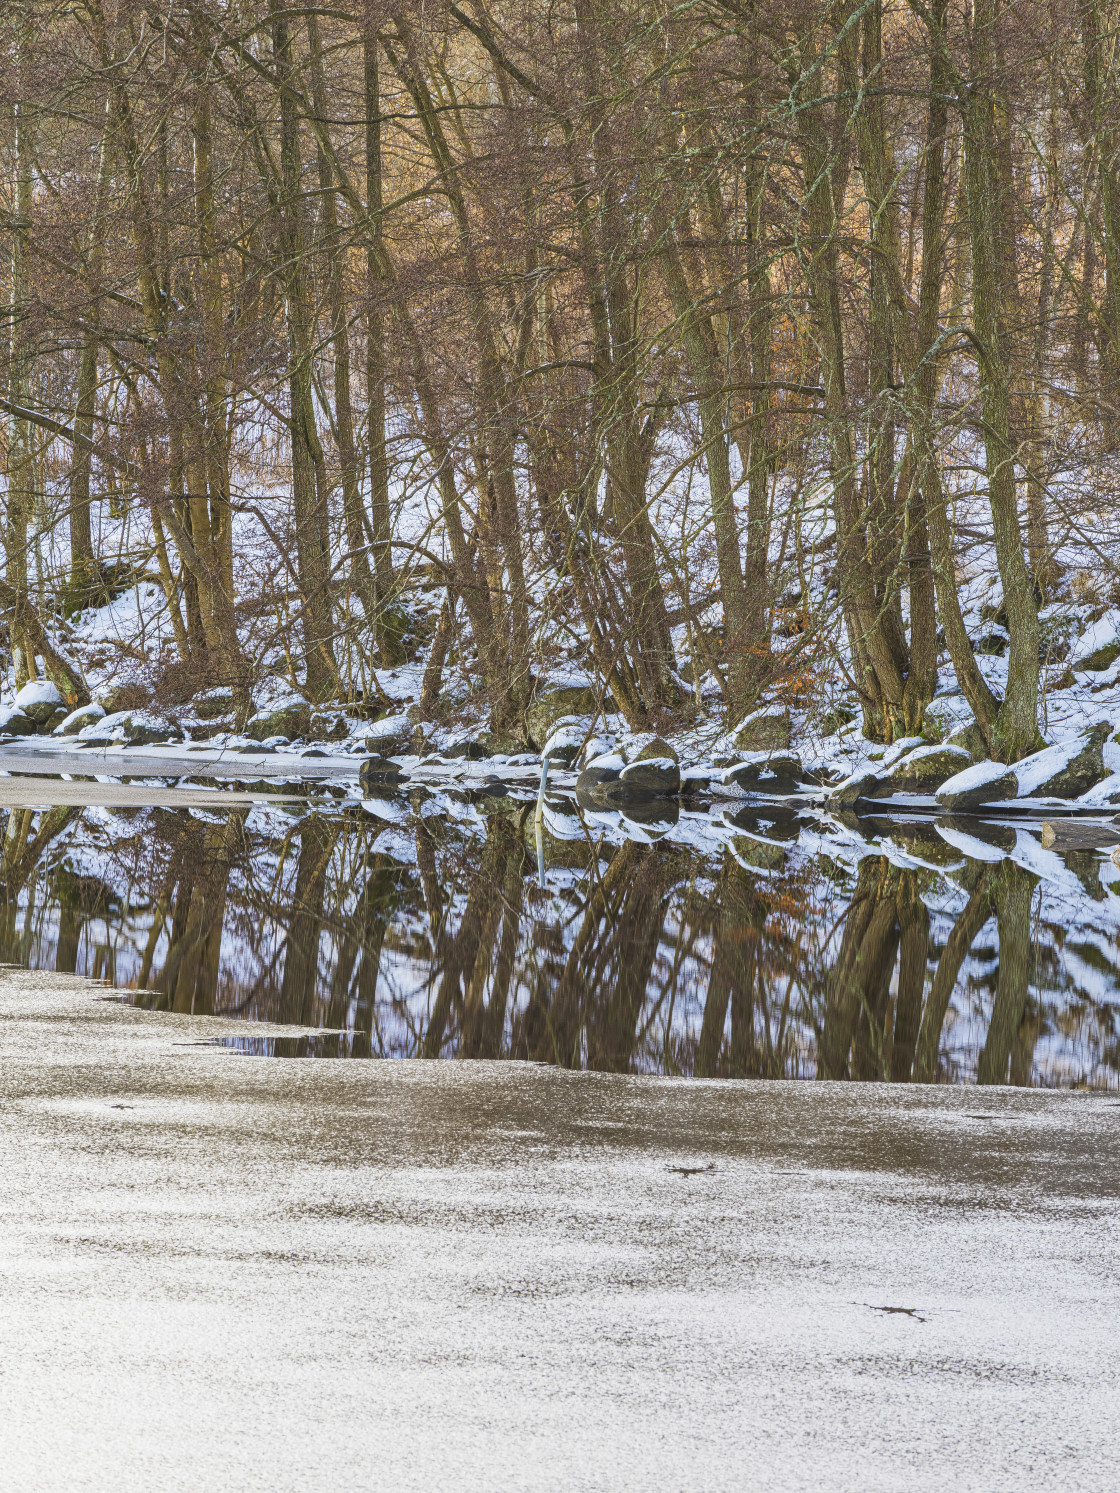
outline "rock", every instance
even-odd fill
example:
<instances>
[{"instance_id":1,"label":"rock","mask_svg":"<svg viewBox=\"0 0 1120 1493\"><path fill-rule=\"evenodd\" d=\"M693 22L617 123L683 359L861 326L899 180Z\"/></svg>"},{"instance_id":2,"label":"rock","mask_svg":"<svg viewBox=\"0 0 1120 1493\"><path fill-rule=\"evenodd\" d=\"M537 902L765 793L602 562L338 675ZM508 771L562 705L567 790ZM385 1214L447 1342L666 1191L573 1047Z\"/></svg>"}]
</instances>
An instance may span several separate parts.
<instances>
[{"instance_id":1,"label":"rock","mask_svg":"<svg viewBox=\"0 0 1120 1493\"><path fill-rule=\"evenodd\" d=\"M86 726L93 726L94 721L105 721L105 707L95 701L89 705L80 705L54 727L54 736L76 736Z\"/></svg>"},{"instance_id":2,"label":"rock","mask_svg":"<svg viewBox=\"0 0 1120 1493\"><path fill-rule=\"evenodd\" d=\"M1120 655L1120 639L1096 649L1088 655L1073 662L1072 669L1079 672L1102 672L1108 670Z\"/></svg>"},{"instance_id":3,"label":"rock","mask_svg":"<svg viewBox=\"0 0 1120 1493\"><path fill-rule=\"evenodd\" d=\"M701 767L692 767L681 770L681 785L680 792L685 795L696 794L703 794L709 791L713 774L712 769Z\"/></svg>"},{"instance_id":4,"label":"rock","mask_svg":"<svg viewBox=\"0 0 1120 1493\"><path fill-rule=\"evenodd\" d=\"M580 773L576 787L578 801L589 807L617 807L655 797L670 797L680 792L680 769L674 757L636 757L635 761L628 763L622 754L614 753L597 759Z\"/></svg>"},{"instance_id":5,"label":"rock","mask_svg":"<svg viewBox=\"0 0 1120 1493\"><path fill-rule=\"evenodd\" d=\"M554 726L565 716L592 716L597 712L614 708L609 696L601 701L599 689L591 686L569 686L548 687L536 695L526 711L526 728L533 747L539 747L547 740Z\"/></svg>"},{"instance_id":6,"label":"rock","mask_svg":"<svg viewBox=\"0 0 1120 1493\"><path fill-rule=\"evenodd\" d=\"M643 757L622 769L619 781L624 788L662 796L674 796L681 791L681 775L677 760L669 757Z\"/></svg>"},{"instance_id":7,"label":"rock","mask_svg":"<svg viewBox=\"0 0 1120 1493\"><path fill-rule=\"evenodd\" d=\"M390 759L379 756L372 756L362 763L359 769L359 778L362 783L396 784L404 781L405 777L398 764Z\"/></svg>"},{"instance_id":8,"label":"rock","mask_svg":"<svg viewBox=\"0 0 1120 1493\"><path fill-rule=\"evenodd\" d=\"M1018 780L1014 770L994 761L987 760L972 765L944 781L936 794L937 802L950 811L973 809L985 804L1003 801L1015 797L1018 791Z\"/></svg>"},{"instance_id":9,"label":"rock","mask_svg":"<svg viewBox=\"0 0 1120 1493\"><path fill-rule=\"evenodd\" d=\"M39 729L36 723L22 711L13 707L8 707L0 710L0 735L25 737L38 734Z\"/></svg>"},{"instance_id":10,"label":"rock","mask_svg":"<svg viewBox=\"0 0 1120 1493\"><path fill-rule=\"evenodd\" d=\"M829 795L829 802L839 806L850 806L863 799L874 797L884 781L878 773L862 770L853 774L835 787Z\"/></svg>"},{"instance_id":11,"label":"rock","mask_svg":"<svg viewBox=\"0 0 1120 1493\"><path fill-rule=\"evenodd\" d=\"M993 629L978 640L974 647L974 654L985 656L1002 657L1007 652L1010 641L1009 636L1005 630L1001 629L997 630Z\"/></svg>"},{"instance_id":12,"label":"rock","mask_svg":"<svg viewBox=\"0 0 1120 1493\"><path fill-rule=\"evenodd\" d=\"M767 786L774 788L781 784L795 784L801 777L801 764L799 758L793 755L765 752L757 752L725 768L721 778L725 785L748 789L758 786L766 779L778 780ZM768 791L763 786L759 791Z\"/></svg>"},{"instance_id":13,"label":"rock","mask_svg":"<svg viewBox=\"0 0 1120 1493\"><path fill-rule=\"evenodd\" d=\"M192 702L193 713L199 720L213 720L233 712L233 696L230 687L218 686L202 692L196 696Z\"/></svg>"},{"instance_id":14,"label":"rock","mask_svg":"<svg viewBox=\"0 0 1120 1493\"><path fill-rule=\"evenodd\" d=\"M949 779L969 766L971 761L970 753L961 746L937 744L915 749L894 764L884 778L882 792L931 793Z\"/></svg>"},{"instance_id":15,"label":"rock","mask_svg":"<svg viewBox=\"0 0 1120 1493\"><path fill-rule=\"evenodd\" d=\"M408 754L413 747L417 727L407 715L399 714L385 717L370 724L364 735L364 744L371 754L382 757Z\"/></svg>"},{"instance_id":16,"label":"rock","mask_svg":"<svg viewBox=\"0 0 1120 1493\"><path fill-rule=\"evenodd\" d=\"M985 759L987 750L979 727L974 720L952 732L946 740L945 745L959 747L967 752L974 763Z\"/></svg>"},{"instance_id":17,"label":"rock","mask_svg":"<svg viewBox=\"0 0 1120 1493\"><path fill-rule=\"evenodd\" d=\"M349 734L349 726L344 714L339 712L313 714L310 723L310 734L313 739L321 741L336 741L346 739Z\"/></svg>"},{"instance_id":18,"label":"rock","mask_svg":"<svg viewBox=\"0 0 1120 1493\"><path fill-rule=\"evenodd\" d=\"M789 711L778 707L768 707L754 712L741 722L732 734L735 745L744 751L766 750L787 751L791 743L791 723Z\"/></svg>"},{"instance_id":19,"label":"rock","mask_svg":"<svg viewBox=\"0 0 1120 1493\"><path fill-rule=\"evenodd\" d=\"M622 768L626 765L624 759L617 755L610 755L598 759L584 768L579 775L576 786L578 791L591 791L605 784L620 780Z\"/></svg>"},{"instance_id":20,"label":"rock","mask_svg":"<svg viewBox=\"0 0 1120 1493\"><path fill-rule=\"evenodd\" d=\"M595 735L591 735L576 760L575 765L581 768L588 766L597 759L610 754L614 749L613 738Z\"/></svg>"},{"instance_id":21,"label":"rock","mask_svg":"<svg viewBox=\"0 0 1120 1493\"><path fill-rule=\"evenodd\" d=\"M567 767L572 767L583 748L586 731L575 718L566 718L555 724L541 751L542 758L548 758L550 762Z\"/></svg>"},{"instance_id":22,"label":"rock","mask_svg":"<svg viewBox=\"0 0 1120 1493\"><path fill-rule=\"evenodd\" d=\"M80 729L77 734L79 741L99 745L122 743L130 745L148 745L171 740L181 740L181 733L173 723L144 711L137 710L116 712L105 716Z\"/></svg>"},{"instance_id":23,"label":"rock","mask_svg":"<svg viewBox=\"0 0 1120 1493\"><path fill-rule=\"evenodd\" d=\"M98 692L98 699L108 714L116 714L131 710L143 710L150 698L149 692L134 683L123 683Z\"/></svg>"},{"instance_id":24,"label":"rock","mask_svg":"<svg viewBox=\"0 0 1120 1493\"><path fill-rule=\"evenodd\" d=\"M37 679L25 684L15 697L14 706L38 726L45 726L58 709L65 706L64 698L58 688L51 680Z\"/></svg>"},{"instance_id":25,"label":"rock","mask_svg":"<svg viewBox=\"0 0 1120 1493\"><path fill-rule=\"evenodd\" d=\"M668 759L679 765L679 758L674 748L659 736L643 737L635 738L622 749L627 764L650 760Z\"/></svg>"},{"instance_id":26,"label":"rock","mask_svg":"<svg viewBox=\"0 0 1120 1493\"><path fill-rule=\"evenodd\" d=\"M311 729L311 707L307 701L293 697L255 715L246 723L245 734L257 740L263 740L272 736L286 736L289 740L309 736Z\"/></svg>"},{"instance_id":27,"label":"rock","mask_svg":"<svg viewBox=\"0 0 1120 1493\"><path fill-rule=\"evenodd\" d=\"M859 712L858 708L844 703L836 704L821 720L820 729L822 736L829 736L835 734L843 726L850 723L858 718Z\"/></svg>"},{"instance_id":28,"label":"rock","mask_svg":"<svg viewBox=\"0 0 1120 1493\"><path fill-rule=\"evenodd\" d=\"M520 738L489 731L485 731L478 734L476 739L490 757L504 756L509 757L525 754L529 750L529 744Z\"/></svg>"},{"instance_id":29,"label":"rock","mask_svg":"<svg viewBox=\"0 0 1120 1493\"><path fill-rule=\"evenodd\" d=\"M485 760L491 755L482 742L476 739L467 738L453 743L442 749L440 755L446 760L459 760L478 761Z\"/></svg>"},{"instance_id":30,"label":"rock","mask_svg":"<svg viewBox=\"0 0 1120 1493\"><path fill-rule=\"evenodd\" d=\"M1112 727L1102 723L1072 741L1047 748L1017 762L1013 768L1018 784L1017 797L1035 796L1069 799L1077 798L1110 775L1103 762L1103 745Z\"/></svg>"}]
</instances>

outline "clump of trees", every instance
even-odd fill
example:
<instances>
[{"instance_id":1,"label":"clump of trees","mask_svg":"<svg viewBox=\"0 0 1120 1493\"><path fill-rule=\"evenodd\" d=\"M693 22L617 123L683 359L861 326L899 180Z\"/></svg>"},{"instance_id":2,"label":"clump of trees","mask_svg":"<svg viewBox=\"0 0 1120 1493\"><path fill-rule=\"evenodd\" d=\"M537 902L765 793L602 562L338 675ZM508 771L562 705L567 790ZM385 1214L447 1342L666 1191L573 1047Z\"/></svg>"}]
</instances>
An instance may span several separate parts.
<instances>
[{"instance_id":1,"label":"clump of trees","mask_svg":"<svg viewBox=\"0 0 1120 1493\"><path fill-rule=\"evenodd\" d=\"M1109 497L1107 459L1120 442L1120 7L1111 0L423 0L349 0L291 8L275 0L9 0L3 15L2 191L4 564L0 593L18 683L45 668L74 700L84 687L59 633L60 618L104 596L114 558L98 551L96 514L131 515L165 595L180 688L226 683L245 714L262 655L279 643L310 699L377 699L376 669L405 659L417 586L443 592L423 686L431 708L454 649L500 732L517 733L558 634L568 628L632 728L694 708L698 687L682 676L673 631L684 626L692 673L715 680L730 721L771 691L802 687L809 660L848 670L870 737L886 741L921 729L943 641L991 754L1012 761L1038 745L1039 608L1062 581L1055 552ZM1010 644L1006 694L997 699L975 661L958 600L961 545L992 543ZM1056 478L1077 469L1097 494L1080 508ZM980 504L961 511L962 472Z\"/></svg>"}]
</instances>

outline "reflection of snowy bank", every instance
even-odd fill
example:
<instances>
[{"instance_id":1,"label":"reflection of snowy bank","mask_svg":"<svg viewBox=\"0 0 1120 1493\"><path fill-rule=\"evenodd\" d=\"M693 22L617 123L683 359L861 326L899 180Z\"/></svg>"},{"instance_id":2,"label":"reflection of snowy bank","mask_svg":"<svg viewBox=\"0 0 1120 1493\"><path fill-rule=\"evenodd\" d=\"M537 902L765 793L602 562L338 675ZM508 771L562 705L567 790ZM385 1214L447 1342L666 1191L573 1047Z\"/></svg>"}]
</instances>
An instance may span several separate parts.
<instances>
[{"instance_id":1,"label":"reflection of snowy bank","mask_svg":"<svg viewBox=\"0 0 1120 1493\"><path fill-rule=\"evenodd\" d=\"M485 764L464 764L455 783L417 782L372 793L340 773L301 782L211 776L208 784L180 785L163 776L93 781L0 777L0 813L6 813L3 871L4 959L82 972L154 993L137 999L171 1009L211 1011L366 1034L370 1052L502 1055L659 1071L807 1077L820 1072L820 1042L840 1029L845 1076L975 1077L982 1059L1038 1082L1116 1085L1120 963L1120 874L1102 852L1045 850L1034 825L973 819L966 823L884 814L871 821L773 801L658 806L659 817L583 809L570 791L549 788L537 842L534 782L486 792ZM1009 1051L994 1051L988 1032L1000 1008L998 926L1010 887L1028 952ZM976 923L953 977L926 1074L918 1018L905 1012L908 988L928 1015L949 944L971 918ZM843 973L850 946L880 960L873 989ZM860 923L868 897L880 911L873 929ZM922 955L920 967L901 959L902 938Z\"/></svg>"}]
</instances>

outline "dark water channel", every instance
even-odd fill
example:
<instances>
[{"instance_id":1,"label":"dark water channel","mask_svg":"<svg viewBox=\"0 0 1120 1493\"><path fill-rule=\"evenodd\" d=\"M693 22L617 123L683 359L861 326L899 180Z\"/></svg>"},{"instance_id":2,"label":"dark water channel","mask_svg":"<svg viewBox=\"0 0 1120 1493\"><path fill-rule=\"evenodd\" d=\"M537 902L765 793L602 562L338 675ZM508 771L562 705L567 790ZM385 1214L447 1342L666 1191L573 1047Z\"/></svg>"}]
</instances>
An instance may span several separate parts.
<instances>
[{"instance_id":1,"label":"dark water channel","mask_svg":"<svg viewBox=\"0 0 1120 1493\"><path fill-rule=\"evenodd\" d=\"M343 787L299 789L261 803L215 792L212 808L152 804L149 778L144 806L1 807L0 960L103 979L141 1007L239 1017L246 1025L224 1045L273 1056L517 1058L606 1070L743 1078L830 1078L1116 1087L1120 1081L1120 873L1102 849L1044 850L1036 825L888 818L846 821L776 803L701 807L669 816L589 815L556 798L538 838L531 797L421 791L360 801ZM261 1020L315 1029L303 1035L271 1036L253 1030Z\"/></svg>"}]
</instances>

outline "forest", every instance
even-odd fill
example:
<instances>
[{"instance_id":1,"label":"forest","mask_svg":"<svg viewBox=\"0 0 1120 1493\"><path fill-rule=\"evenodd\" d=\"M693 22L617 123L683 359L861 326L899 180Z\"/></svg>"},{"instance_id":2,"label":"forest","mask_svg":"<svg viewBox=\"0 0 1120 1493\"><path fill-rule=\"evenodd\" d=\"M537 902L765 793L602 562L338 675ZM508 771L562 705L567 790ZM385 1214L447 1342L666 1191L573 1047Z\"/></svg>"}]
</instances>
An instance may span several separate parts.
<instances>
[{"instance_id":1,"label":"forest","mask_svg":"<svg viewBox=\"0 0 1120 1493\"><path fill-rule=\"evenodd\" d=\"M1039 749L1047 692L1069 687L1070 608L1092 624L1120 594L1113 510L1120 428L1120 6L1107 0L378 0L286 7L277 0L8 0L2 29L0 455L4 484L4 694L46 676L72 709L111 683L117 700L174 710L220 688L240 730L274 684L367 721L407 705L416 720L483 724L500 742L533 744L532 703L548 686L574 681L636 733L707 719L727 729L762 708L792 709L826 729L853 718L876 744L924 734L933 698L954 678L988 757L1009 764Z\"/></svg>"}]
</instances>

